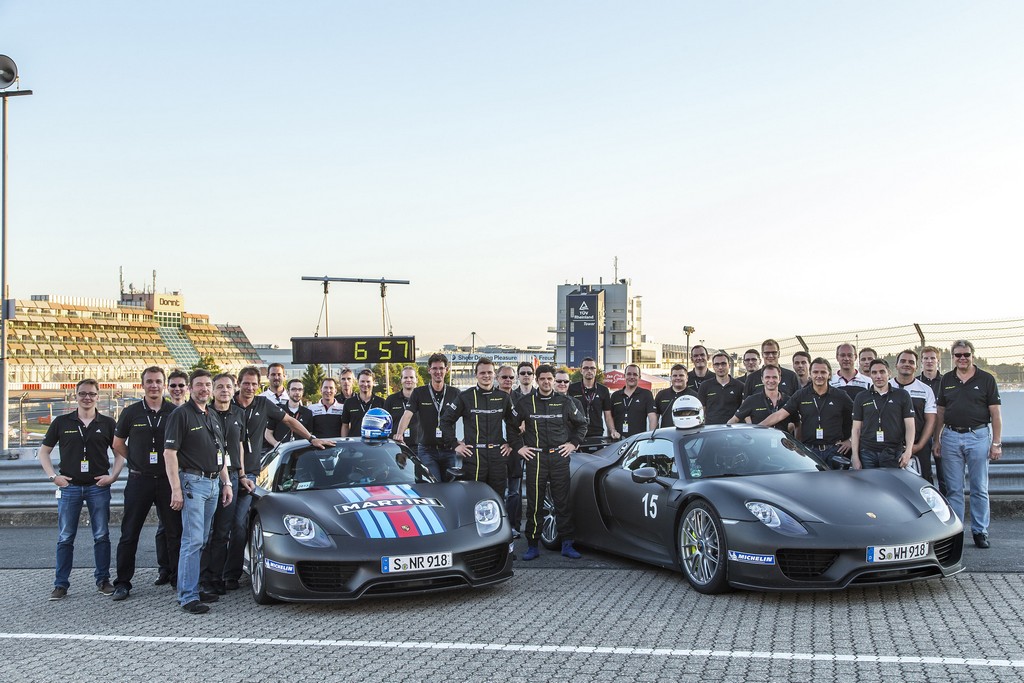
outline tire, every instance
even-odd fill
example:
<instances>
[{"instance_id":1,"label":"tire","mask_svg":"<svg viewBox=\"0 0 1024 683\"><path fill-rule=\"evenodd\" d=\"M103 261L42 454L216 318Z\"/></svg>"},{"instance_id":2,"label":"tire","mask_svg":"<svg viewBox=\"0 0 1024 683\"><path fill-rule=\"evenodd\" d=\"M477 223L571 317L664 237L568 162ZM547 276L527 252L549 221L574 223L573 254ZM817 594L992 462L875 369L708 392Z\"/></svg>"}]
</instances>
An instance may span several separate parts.
<instances>
[{"instance_id":1,"label":"tire","mask_svg":"<svg viewBox=\"0 0 1024 683\"><path fill-rule=\"evenodd\" d=\"M727 563L728 552L723 526L716 512L711 505L701 499L691 503L685 508L677 533L680 564L683 574L693 589L704 594L715 594L727 592L730 588L727 579Z\"/></svg>"},{"instance_id":2,"label":"tire","mask_svg":"<svg viewBox=\"0 0 1024 683\"><path fill-rule=\"evenodd\" d=\"M552 496L549 487L545 487L545 492L543 502L543 514L541 522L540 540L543 546L549 550L561 550L561 541L558 534L557 527L557 517Z\"/></svg>"},{"instance_id":3,"label":"tire","mask_svg":"<svg viewBox=\"0 0 1024 683\"><path fill-rule=\"evenodd\" d=\"M249 571L251 583L251 591L254 601L261 606L278 602L268 594L266 588L266 575L263 530L260 518L256 515L250 528L249 541Z\"/></svg>"}]
</instances>

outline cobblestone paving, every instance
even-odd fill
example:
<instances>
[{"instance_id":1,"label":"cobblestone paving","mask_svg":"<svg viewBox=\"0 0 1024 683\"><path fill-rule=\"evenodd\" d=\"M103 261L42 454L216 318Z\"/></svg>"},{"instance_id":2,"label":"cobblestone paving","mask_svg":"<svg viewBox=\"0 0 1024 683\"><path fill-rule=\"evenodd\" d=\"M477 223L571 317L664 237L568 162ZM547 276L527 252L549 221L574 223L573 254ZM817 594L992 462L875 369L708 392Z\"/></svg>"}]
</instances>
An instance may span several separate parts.
<instances>
[{"instance_id":1,"label":"cobblestone paving","mask_svg":"<svg viewBox=\"0 0 1024 683\"><path fill-rule=\"evenodd\" d=\"M623 680L636 681L955 681L1024 681L1024 575L975 572L946 580L828 593L782 594L741 592L711 597L692 592L677 573L638 566L623 568L518 568L512 581L492 589L362 601L346 605L254 605L246 589L224 596L207 615L192 616L178 610L171 589L151 586L153 569L142 570L130 599L117 604L95 592L89 570L74 570L68 598L49 603L53 570L1 570L0 581L6 600L0 631L0 681L184 680L235 681L463 681Z\"/></svg>"}]
</instances>

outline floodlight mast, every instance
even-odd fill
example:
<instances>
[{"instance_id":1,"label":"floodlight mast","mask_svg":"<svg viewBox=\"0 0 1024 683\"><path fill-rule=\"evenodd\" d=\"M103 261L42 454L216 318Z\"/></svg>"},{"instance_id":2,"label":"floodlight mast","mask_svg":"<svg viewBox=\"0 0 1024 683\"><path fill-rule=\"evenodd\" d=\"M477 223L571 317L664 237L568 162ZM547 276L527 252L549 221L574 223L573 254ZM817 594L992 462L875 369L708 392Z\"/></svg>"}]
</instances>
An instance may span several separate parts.
<instances>
[{"instance_id":1,"label":"floodlight mast","mask_svg":"<svg viewBox=\"0 0 1024 683\"><path fill-rule=\"evenodd\" d=\"M333 277L325 275L326 276L302 276L301 280L322 282L324 297L323 305L325 325L325 336L329 336L329 310L328 303L329 287L331 282L378 284L380 288L382 319L382 336L394 336L387 328L386 303L387 285L394 284L407 285L411 284L409 280L402 280L382 278L378 279ZM385 362L385 391L390 391L390 382L389 365ZM328 376L332 370L328 364Z\"/></svg>"}]
</instances>

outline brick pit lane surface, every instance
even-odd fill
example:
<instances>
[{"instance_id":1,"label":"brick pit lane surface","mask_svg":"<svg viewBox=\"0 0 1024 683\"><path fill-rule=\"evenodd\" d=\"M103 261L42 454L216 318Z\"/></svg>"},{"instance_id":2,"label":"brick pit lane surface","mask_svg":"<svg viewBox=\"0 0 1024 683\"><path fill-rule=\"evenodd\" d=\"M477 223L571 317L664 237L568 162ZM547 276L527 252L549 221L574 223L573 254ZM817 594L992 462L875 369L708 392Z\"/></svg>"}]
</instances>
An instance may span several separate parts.
<instances>
[{"instance_id":1,"label":"brick pit lane surface","mask_svg":"<svg viewBox=\"0 0 1024 683\"><path fill-rule=\"evenodd\" d=\"M93 589L91 535L81 527L69 597L49 603L56 531L48 527L0 529L0 579L6 603L0 633L0 681L112 680L315 681L462 681L614 680L735 681L791 680L1024 681L1024 519L994 519L991 551L965 547L966 572L951 579L814 594L736 592L720 596L703 596L690 589L679 574L589 550L578 562L545 552L535 563L516 562L514 579L495 588L367 600L343 605L254 605L246 587L221 598L206 615L190 615L178 610L171 589L151 585L156 573L151 526L140 541L139 568L130 599L116 604ZM116 549L117 529L111 529L112 546Z\"/></svg>"}]
</instances>

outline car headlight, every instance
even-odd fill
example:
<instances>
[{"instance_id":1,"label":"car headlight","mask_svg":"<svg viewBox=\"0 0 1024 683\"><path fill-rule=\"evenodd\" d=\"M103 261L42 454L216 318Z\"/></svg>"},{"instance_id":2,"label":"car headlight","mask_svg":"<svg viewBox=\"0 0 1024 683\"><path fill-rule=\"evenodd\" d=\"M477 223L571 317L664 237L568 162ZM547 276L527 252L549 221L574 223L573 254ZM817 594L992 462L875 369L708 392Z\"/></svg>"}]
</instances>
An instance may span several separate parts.
<instances>
[{"instance_id":1,"label":"car headlight","mask_svg":"<svg viewBox=\"0 0 1024 683\"><path fill-rule=\"evenodd\" d=\"M952 511L950 507L936 489L930 486L925 486L920 489L921 495L930 508L943 523L948 522L952 515Z\"/></svg>"},{"instance_id":2,"label":"car headlight","mask_svg":"<svg viewBox=\"0 0 1024 683\"><path fill-rule=\"evenodd\" d=\"M312 547L329 547L330 541L326 533L313 521L307 517L296 515L285 515L283 519L285 527L291 537L302 544Z\"/></svg>"},{"instance_id":3,"label":"car headlight","mask_svg":"<svg viewBox=\"0 0 1024 683\"><path fill-rule=\"evenodd\" d=\"M500 528L502 519L501 506L496 502L492 500L482 500L477 503L475 507L475 521L478 532L482 537L494 532Z\"/></svg>"},{"instance_id":4,"label":"car headlight","mask_svg":"<svg viewBox=\"0 0 1024 683\"><path fill-rule=\"evenodd\" d=\"M762 523L766 526L781 533L795 536L806 535L807 531L803 525L785 511L767 503L756 501L746 502L746 508Z\"/></svg>"}]
</instances>

